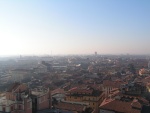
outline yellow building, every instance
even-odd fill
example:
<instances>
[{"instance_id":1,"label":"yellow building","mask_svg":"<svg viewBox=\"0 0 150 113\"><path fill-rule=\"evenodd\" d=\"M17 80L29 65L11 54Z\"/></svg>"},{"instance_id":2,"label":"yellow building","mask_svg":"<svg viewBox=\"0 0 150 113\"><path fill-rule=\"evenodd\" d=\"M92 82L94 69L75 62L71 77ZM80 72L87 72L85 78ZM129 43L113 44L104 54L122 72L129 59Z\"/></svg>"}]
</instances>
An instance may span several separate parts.
<instances>
[{"instance_id":1,"label":"yellow building","mask_svg":"<svg viewBox=\"0 0 150 113\"><path fill-rule=\"evenodd\" d=\"M81 89L83 88L79 88L75 87L77 88L73 88L68 91L66 95L66 101L81 102L83 102L88 103L91 108L95 110L95 113L98 113L99 106L103 100L104 100L105 96L104 92L97 90L96 90L92 88L87 88Z\"/></svg>"}]
</instances>

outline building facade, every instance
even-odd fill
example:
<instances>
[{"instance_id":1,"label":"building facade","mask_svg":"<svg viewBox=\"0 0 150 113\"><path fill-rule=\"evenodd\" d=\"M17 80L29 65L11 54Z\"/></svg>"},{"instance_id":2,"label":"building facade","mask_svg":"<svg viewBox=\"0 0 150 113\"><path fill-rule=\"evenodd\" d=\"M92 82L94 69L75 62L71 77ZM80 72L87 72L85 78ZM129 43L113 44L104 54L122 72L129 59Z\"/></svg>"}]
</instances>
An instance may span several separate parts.
<instances>
[{"instance_id":1,"label":"building facade","mask_svg":"<svg viewBox=\"0 0 150 113\"><path fill-rule=\"evenodd\" d=\"M94 110L95 110L95 113L99 112L98 111L99 106L105 97L105 96L104 92L97 90L88 88L82 89L78 88L74 88L72 89L71 89L67 92L66 97L66 101L81 102L88 103L90 107Z\"/></svg>"},{"instance_id":2,"label":"building facade","mask_svg":"<svg viewBox=\"0 0 150 113\"><path fill-rule=\"evenodd\" d=\"M5 95L6 96L0 97L0 112L5 113L35 113L39 110L41 110L51 108L51 94L49 89L39 89L41 90L36 89L36 91L32 89L29 89L26 84L16 83L14 83L7 91Z\"/></svg>"},{"instance_id":3,"label":"building facade","mask_svg":"<svg viewBox=\"0 0 150 113\"><path fill-rule=\"evenodd\" d=\"M32 100L29 96L29 94L27 86L24 84L15 83L7 90L6 95L6 96L1 98L0 101L0 111L2 111L4 113L32 113Z\"/></svg>"}]
</instances>

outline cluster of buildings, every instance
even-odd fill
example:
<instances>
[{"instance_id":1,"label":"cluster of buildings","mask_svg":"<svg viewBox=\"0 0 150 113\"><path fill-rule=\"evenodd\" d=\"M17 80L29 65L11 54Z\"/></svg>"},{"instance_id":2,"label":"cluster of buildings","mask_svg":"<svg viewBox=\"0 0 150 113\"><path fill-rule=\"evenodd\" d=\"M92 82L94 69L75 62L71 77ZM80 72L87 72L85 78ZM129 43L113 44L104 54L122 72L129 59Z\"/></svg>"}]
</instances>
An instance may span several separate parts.
<instances>
[{"instance_id":1,"label":"cluster of buildings","mask_svg":"<svg viewBox=\"0 0 150 113\"><path fill-rule=\"evenodd\" d=\"M26 84L17 83L13 83L6 92L1 94L0 101L0 112L5 113L35 113L40 110L45 109L50 109L51 107L51 94L49 89L37 88L39 89L29 89Z\"/></svg>"},{"instance_id":2,"label":"cluster of buildings","mask_svg":"<svg viewBox=\"0 0 150 113\"><path fill-rule=\"evenodd\" d=\"M20 61L15 66L13 65L3 68L1 72L6 73L9 78L6 83L5 89L2 83L1 87L5 90L1 90L0 97L0 113L65 113L150 113L150 75L149 60L140 56L101 56L96 54L93 56L71 56L48 58L49 57L43 58L29 59L32 61ZM1 78L0 81L4 81ZM22 66L21 62L23 62Z\"/></svg>"}]
</instances>

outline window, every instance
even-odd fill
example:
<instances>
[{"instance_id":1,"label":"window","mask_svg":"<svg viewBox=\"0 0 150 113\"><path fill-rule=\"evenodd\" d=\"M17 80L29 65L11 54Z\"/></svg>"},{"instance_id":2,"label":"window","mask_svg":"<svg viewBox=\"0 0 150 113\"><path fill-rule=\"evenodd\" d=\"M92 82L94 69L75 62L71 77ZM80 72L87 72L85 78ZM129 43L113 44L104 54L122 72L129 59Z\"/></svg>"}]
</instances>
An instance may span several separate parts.
<instances>
[{"instance_id":1,"label":"window","mask_svg":"<svg viewBox=\"0 0 150 113\"><path fill-rule=\"evenodd\" d=\"M19 104L18 109L21 110L21 105L20 106Z\"/></svg>"},{"instance_id":2,"label":"window","mask_svg":"<svg viewBox=\"0 0 150 113\"><path fill-rule=\"evenodd\" d=\"M5 107L3 107L3 112L5 112Z\"/></svg>"},{"instance_id":3,"label":"window","mask_svg":"<svg viewBox=\"0 0 150 113\"><path fill-rule=\"evenodd\" d=\"M11 107L11 111L13 111L14 110L12 105Z\"/></svg>"}]
</instances>

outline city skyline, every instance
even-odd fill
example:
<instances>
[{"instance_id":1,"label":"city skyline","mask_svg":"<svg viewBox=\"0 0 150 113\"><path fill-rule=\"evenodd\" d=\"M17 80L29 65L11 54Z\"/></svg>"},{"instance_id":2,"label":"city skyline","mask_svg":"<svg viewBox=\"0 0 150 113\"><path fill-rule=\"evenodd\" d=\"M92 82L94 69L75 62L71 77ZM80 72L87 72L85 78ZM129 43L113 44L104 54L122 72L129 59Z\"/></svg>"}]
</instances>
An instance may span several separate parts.
<instances>
[{"instance_id":1,"label":"city skyline","mask_svg":"<svg viewBox=\"0 0 150 113\"><path fill-rule=\"evenodd\" d=\"M16 1L18 0L11 1L1 0L0 3L0 52L0 56L7 55L48 55L55 54L53 55L76 54L94 54L95 50L99 54L150 54L150 44L149 46L150 38L150 14L150 1L148 0L140 1L142 0L126 0L122 1L118 0L93 0L77 0L73 1L67 0L54 0L48 1L44 0L30 1L29 0L23 1Z\"/></svg>"}]
</instances>

